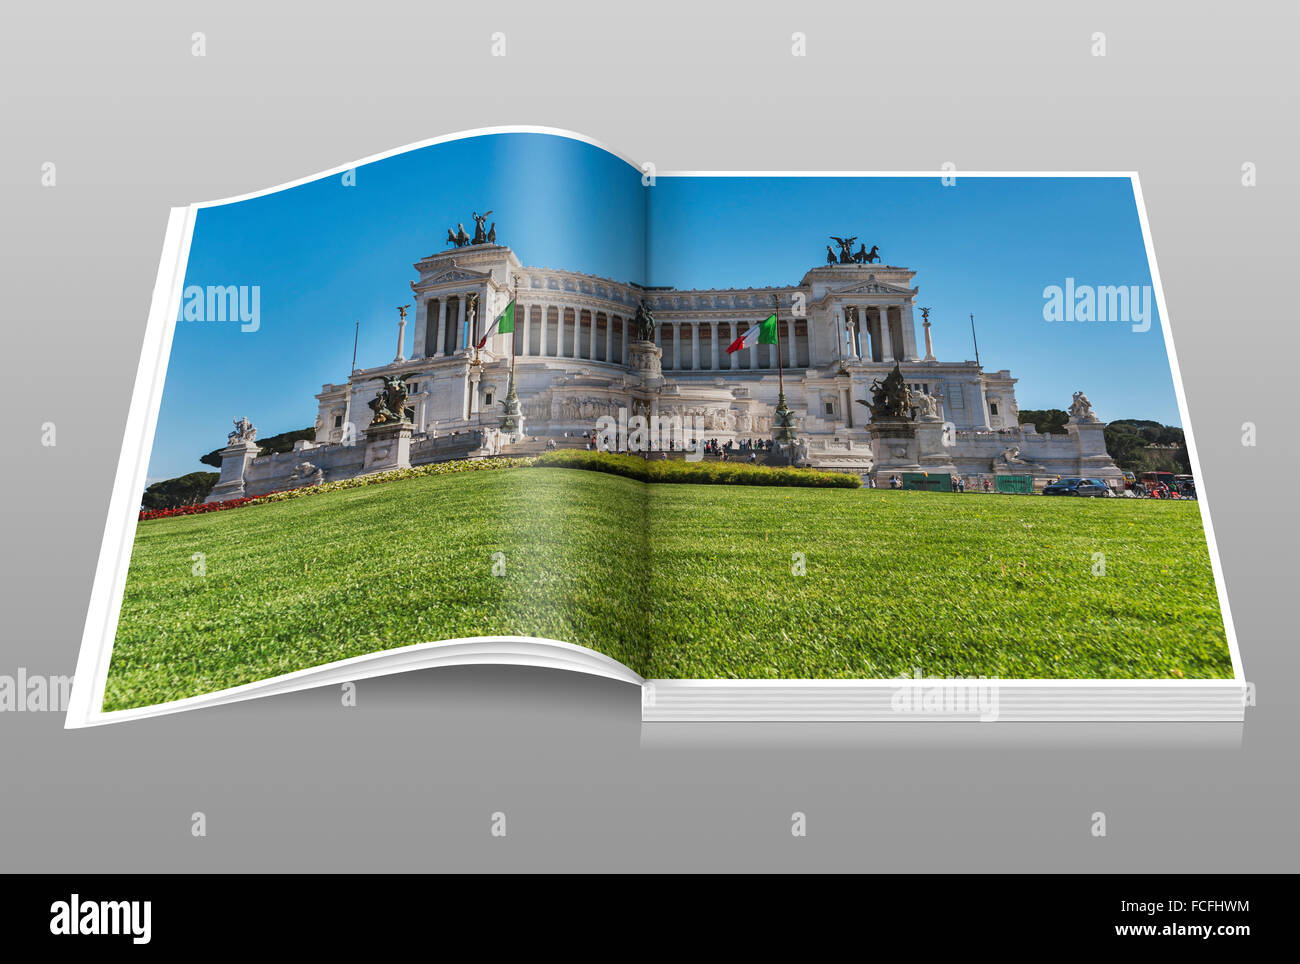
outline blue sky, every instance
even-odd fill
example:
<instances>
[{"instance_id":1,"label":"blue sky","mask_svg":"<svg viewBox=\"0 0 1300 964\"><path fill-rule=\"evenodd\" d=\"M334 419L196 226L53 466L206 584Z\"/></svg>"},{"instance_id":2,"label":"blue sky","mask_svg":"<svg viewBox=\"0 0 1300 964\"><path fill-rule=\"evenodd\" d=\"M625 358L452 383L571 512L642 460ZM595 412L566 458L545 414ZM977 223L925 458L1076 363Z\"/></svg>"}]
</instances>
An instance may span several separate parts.
<instances>
[{"instance_id":1,"label":"blue sky","mask_svg":"<svg viewBox=\"0 0 1300 964\"><path fill-rule=\"evenodd\" d=\"M828 235L858 235L868 248L877 243L886 263L915 269L919 304L931 306L936 352L943 361L973 358L968 313L976 315L981 359L987 369L1011 368L1021 408L1065 407L1076 387L1087 391L1102 418L1145 417L1176 425L1180 420L1158 319L1141 335L1125 324L1043 322L1043 287L1073 278L1080 284L1150 284L1136 206L1128 179L959 179L949 188L934 178L659 178L654 189L641 188L639 169L583 142L537 134L501 134L435 145L358 168L353 188L334 176L261 198L199 211L185 284L261 286L261 328L245 333L234 323L178 322L149 471L151 481L202 469L197 457L223 444L233 416L248 415L263 436L312 425L319 386L347 376L355 321L361 321L357 365L365 368L390 361L395 353L397 305L409 303L414 261L445 248L445 231L460 220L472 231L471 211L492 208L499 238L527 264L568 269L623 280L685 288L791 284L824 259Z\"/></svg>"}]
</instances>

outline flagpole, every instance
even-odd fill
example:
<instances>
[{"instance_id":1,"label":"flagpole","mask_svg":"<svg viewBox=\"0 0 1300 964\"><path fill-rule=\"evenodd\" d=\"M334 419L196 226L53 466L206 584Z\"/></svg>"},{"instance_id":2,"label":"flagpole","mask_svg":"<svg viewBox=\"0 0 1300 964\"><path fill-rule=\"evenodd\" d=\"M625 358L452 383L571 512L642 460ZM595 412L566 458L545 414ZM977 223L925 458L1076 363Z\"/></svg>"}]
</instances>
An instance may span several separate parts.
<instances>
[{"instance_id":1,"label":"flagpole","mask_svg":"<svg viewBox=\"0 0 1300 964\"><path fill-rule=\"evenodd\" d=\"M356 358L359 335L359 320L356 320L354 334L354 348L352 358L352 363L349 375L347 392L345 402L345 410L343 422L343 435L345 438L350 430L350 413L352 393L352 376L356 369Z\"/></svg>"},{"instance_id":2,"label":"flagpole","mask_svg":"<svg viewBox=\"0 0 1300 964\"><path fill-rule=\"evenodd\" d=\"M773 316L776 332L776 346L778 358L778 376L779 392L778 405L775 412L775 435L778 441L785 446L789 466L793 464L794 443L793 416L787 406L783 383L783 364L779 312L779 295L772 293L774 307Z\"/></svg>"},{"instance_id":3,"label":"flagpole","mask_svg":"<svg viewBox=\"0 0 1300 964\"><path fill-rule=\"evenodd\" d=\"M517 342L518 320L516 316L518 312L518 277L514 281L514 296L507 308L512 312L511 323L511 360L507 394L504 404L504 411L501 417L501 427L513 437L517 432L521 440L524 436L522 412L517 396L515 378L515 361Z\"/></svg>"},{"instance_id":4,"label":"flagpole","mask_svg":"<svg viewBox=\"0 0 1300 964\"><path fill-rule=\"evenodd\" d=\"M774 309L773 315L776 322L776 347L778 358L779 395L781 403L784 404L783 371L783 363L781 347L781 329L779 317L779 299L777 295L773 293Z\"/></svg>"}]
</instances>

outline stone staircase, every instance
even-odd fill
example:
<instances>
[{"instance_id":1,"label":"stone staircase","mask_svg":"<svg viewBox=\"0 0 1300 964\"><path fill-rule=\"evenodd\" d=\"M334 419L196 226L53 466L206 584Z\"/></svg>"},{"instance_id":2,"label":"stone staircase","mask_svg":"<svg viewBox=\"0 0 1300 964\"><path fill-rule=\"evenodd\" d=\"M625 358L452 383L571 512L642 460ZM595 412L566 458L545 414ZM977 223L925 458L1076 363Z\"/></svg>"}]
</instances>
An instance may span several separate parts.
<instances>
[{"instance_id":1,"label":"stone staircase","mask_svg":"<svg viewBox=\"0 0 1300 964\"><path fill-rule=\"evenodd\" d=\"M522 441L501 446L501 456L514 458L535 457L547 451L547 437L531 437ZM748 463L749 453L732 451L726 461L734 463L766 465L784 468L787 464L786 460L775 452L758 452L755 463ZM580 437L555 436L555 450L570 449L586 449L587 440ZM666 453L654 452L647 453L649 459L659 461L666 454L669 461L685 461L686 453L679 451L671 451ZM705 454L702 461L713 462L722 462L720 455Z\"/></svg>"}]
</instances>

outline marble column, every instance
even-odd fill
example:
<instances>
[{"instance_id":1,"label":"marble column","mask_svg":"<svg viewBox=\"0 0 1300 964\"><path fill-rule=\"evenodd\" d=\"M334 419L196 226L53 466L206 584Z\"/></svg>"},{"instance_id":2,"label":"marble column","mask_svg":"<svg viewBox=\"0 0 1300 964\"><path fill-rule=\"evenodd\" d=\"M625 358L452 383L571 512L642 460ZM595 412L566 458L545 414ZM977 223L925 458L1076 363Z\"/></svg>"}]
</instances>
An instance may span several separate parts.
<instances>
[{"instance_id":1,"label":"marble column","mask_svg":"<svg viewBox=\"0 0 1300 964\"><path fill-rule=\"evenodd\" d=\"M889 326L889 305L882 305L880 309L881 361L888 362L893 361L893 352L892 341Z\"/></svg>"},{"instance_id":2,"label":"marble column","mask_svg":"<svg viewBox=\"0 0 1300 964\"><path fill-rule=\"evenodd\" d=\"M429 355L440 355L445 354L445 344L447 316L447 298L438 298L437 337L431 352L425 352Z\"/></svg>"},{"instance_id":3,"label":"marble column","mask_svg":"<svg viewBox=\"0 0 1300 964\"><path fill-rule=\"evenodd\" d=\"M905 360L914 361L919 359L917 347L914 316L912 302L909 300L904 302L900 309L900 322L903 338L904 349L903 356Z\"/></svg>"},{"instance_id":4,"label":"marble column","mask_svg":"<svg viewBox=\"0 0 1300 964\"><path fill-rule=\"evenodd\" d=\"M462 295L457 298L457 314L456 325L454 333L453 344L454 348L464 348L463 339L466 317L467 302L465 296Z\"/></svg>"},{"instance_id":5,"label":"marble column","mask_svg":"<svg viewBox=\"0 0 1300 964\"><path fill-rule=\"evenodd\" d=\"M594 361L597 360L597 342L598 320L597 312L594 309L589 311L590 323L589 348L589 359Z\"/></svg>"},{"instance_id":6,"label":"marble column","mask_svg":"<svg viewBox=\"0 0 1300 964\"><path fill-rule=\"evenodd\" d=\"M690 325L691 330L692 358L691 366L692 370L700 370L700 352L699 329L699 323L697 322Z\"/></svg>"},{"instance_id":7,"label":"marble column","mask_svg":"<svg viewBox=\"0 0 1300 964\"><path fill-rule=\"evenodd\" d=\"M710 339L711 348L711 370L715 371L719 370L719 323L713 320L710 324L711 340Z\"/></svg>"},{"instance_id":8,"label":"marble column","mask_svg":"<svg viewBox=\"0 0 1300 964\"><path fill-rule=\"evenodd\" d=\"M796 327L794 319L792 318L786 320L786 345L788 346L786 366L790 368L797 368L797 357L795 331Z\"/></svg>"}]
</instances>

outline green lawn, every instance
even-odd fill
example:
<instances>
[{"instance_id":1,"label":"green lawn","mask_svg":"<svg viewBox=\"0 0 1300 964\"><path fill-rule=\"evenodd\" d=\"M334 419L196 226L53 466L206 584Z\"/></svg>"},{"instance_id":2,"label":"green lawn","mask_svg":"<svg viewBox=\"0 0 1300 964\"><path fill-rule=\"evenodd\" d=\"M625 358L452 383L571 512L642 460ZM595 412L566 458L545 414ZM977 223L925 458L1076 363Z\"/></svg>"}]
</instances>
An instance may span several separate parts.
<instances>
[{"instance_id":1,"label":"green lawn","mask_svg":"<svg viewBox=\"0 0 1300 964\"><path fill-rule=\"evenodd\" d=\"M648 677L890 677L914 672L936 676L1187 678L1231 677L1231 667L1196 503L851 490L644 484L616 476L574 470L533 468L425 477L211 514L140 522L108 681L105 710L138 706L205 693L356 655L432 639L503 633L557 638L600 650ZM796 552L806 555L806 574L791 573ZM1105 553L1105 576L1092 575L1096 552ZM202 553L207 575L194 575L194 553ZM503 552L504 574L493 575L494 552Z\"/></svg>"}]
</instances>

